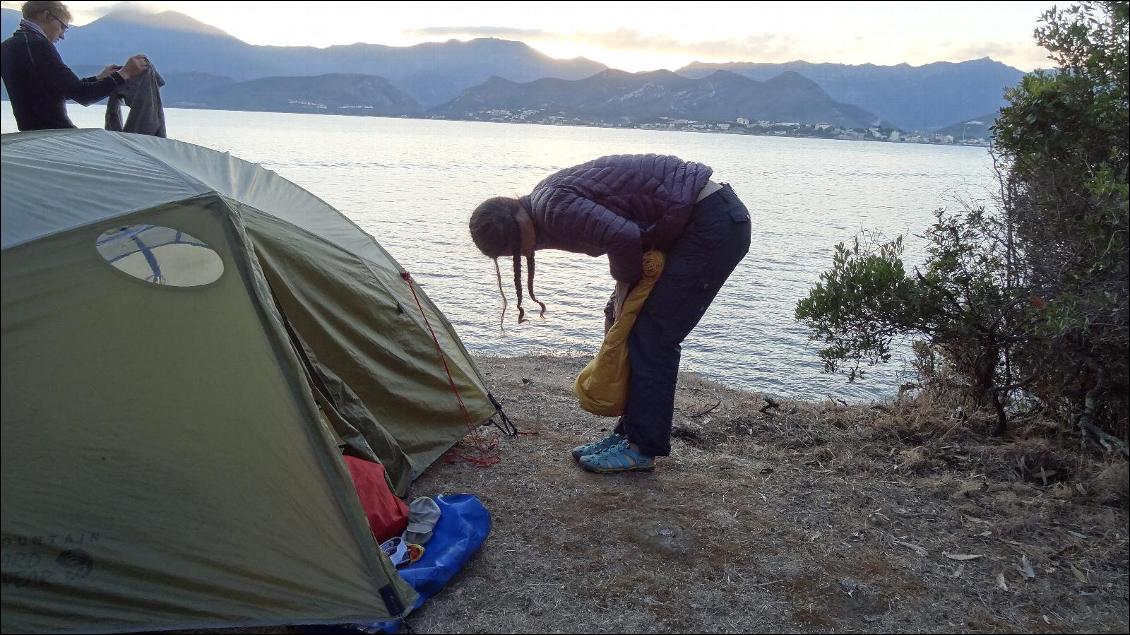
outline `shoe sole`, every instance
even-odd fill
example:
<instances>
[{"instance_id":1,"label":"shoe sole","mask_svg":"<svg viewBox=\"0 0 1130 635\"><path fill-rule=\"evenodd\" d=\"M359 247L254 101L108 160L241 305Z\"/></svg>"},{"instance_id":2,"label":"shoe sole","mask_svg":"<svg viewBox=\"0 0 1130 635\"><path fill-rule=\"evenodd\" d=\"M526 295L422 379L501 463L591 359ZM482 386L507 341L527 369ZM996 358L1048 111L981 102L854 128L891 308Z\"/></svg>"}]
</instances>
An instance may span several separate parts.
<instances>
[{"instance_id":1,"label":"shoe sole","mask_svg":"<svg viewBox=\"0 0 1130 635\"><path fill-rule=\"evenodd\" d=\"M602 474L609 474L638 471L650 471L654 470L654 464L646 466L636 466L624 468L600 468L590 467L583 464L580 464L583 470L593 473Z\"/></svg>"}]
</instances>

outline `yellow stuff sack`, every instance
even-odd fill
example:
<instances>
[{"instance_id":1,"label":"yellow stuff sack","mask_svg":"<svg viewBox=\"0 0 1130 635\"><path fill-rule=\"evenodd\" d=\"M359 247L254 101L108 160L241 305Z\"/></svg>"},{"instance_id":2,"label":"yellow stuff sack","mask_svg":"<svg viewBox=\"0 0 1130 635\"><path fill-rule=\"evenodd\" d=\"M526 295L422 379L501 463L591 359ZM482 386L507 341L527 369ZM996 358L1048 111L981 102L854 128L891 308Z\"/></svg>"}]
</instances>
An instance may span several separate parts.
<instances>
[{"instance_id":1,"label":"yellow stuff sack","mask_svg":"<svg viewBox=\"0 0 1130 635\"><path fill-rule=\"evenodd\" d=\"M630 374L630 366L628 338L640 311L663 270L666 258L662 252L654 250L643 254L643 276L625 300L621 313L607 333L598 353L579 374L574 384L574 391L583 409L599 416L620 416L626 407Z\"/></svg>"}]
</instances>

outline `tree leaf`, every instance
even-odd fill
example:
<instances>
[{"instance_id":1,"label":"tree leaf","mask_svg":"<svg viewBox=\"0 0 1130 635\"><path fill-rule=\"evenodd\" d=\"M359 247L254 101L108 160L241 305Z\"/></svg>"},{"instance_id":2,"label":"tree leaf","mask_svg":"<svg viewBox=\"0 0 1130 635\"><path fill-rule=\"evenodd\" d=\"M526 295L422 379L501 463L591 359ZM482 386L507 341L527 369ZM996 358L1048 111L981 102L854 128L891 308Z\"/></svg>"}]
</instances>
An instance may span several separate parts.
<instances>
[{"instance_id":1,"label":"tree leaf","mask_svg":"<svg viewBox=\"0 0 1130 635\"><path fill-rule=\"evenodd\" d=\"M906 547L912 550L916 553L921 556L928 556L928 551L922 547L911 543L896 540L895 543L896 544Z\"/></svg>"},{"instance_id":2,"label":"tree leaf","mask_svg":"<svg viewBox=\"0 0 1130 635\"><path fill-rule=\"evenodd\" d=\"M1079 570L1076 566L1071 563L1070 568L1075 577L1082 583L1087 583L1088 581L1086 574Z\"/></svg>"}]
</instances>

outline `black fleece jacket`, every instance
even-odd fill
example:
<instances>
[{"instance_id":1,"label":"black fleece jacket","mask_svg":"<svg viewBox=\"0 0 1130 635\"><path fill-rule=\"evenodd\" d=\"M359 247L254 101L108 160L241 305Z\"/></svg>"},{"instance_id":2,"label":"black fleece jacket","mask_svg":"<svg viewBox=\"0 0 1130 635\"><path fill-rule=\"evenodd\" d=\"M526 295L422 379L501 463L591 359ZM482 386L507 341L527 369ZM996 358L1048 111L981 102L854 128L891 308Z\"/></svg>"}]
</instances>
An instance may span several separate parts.
<instances>
[{"instance_id":1,"label":"black fleece jacket","mask_svg":"<svg viewBox=\"0 0 1130 635\"><path fill-rule=\"evenodd\" d=\"M8 92L18 129L22 131L74 127L66 112L65 102L69 98L85 106L109 96L116 86L125 81L117 71L101 81L93 77L80 79L62 60L55 47L45 36L22 27L0 45L0 73Z\"/></svg>"}]
</instances>

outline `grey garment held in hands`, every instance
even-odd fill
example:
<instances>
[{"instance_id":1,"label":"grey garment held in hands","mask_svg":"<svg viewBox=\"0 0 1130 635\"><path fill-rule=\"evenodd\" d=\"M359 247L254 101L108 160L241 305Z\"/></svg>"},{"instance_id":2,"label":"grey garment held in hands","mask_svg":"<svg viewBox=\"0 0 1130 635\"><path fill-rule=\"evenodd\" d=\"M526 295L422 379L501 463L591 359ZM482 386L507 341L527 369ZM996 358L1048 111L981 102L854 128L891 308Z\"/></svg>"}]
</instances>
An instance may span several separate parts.
<instances>
[{"instance_id":1,"label":"grey garment held in hands","mask_svg":"<svg viewBox=\"0 0 1130 635\"><path fill-rule=\"evenodd\" d=\"M412 501L409 507L409 516L407 528L404 534L405 541L411 544L423 545L432 537L434 529L440 518L442 513L437 503L429 497L419 497Z\"/></svg>"},{"instance_id":2,"label":"grey garment held in hands","mask_svg":"<svg viewBox=\"0 0 1130 635\"><path fill-rule=\"evenodd\" d=\"M108 100L105 119L105 130L120 131L166 137L165 117L159 89L165 85L165 81L151 64L146 71L129 79L115 88ZM123 127L121 115L121 106L123 102L131 109Z\"/></svg>"}]
</instances>

